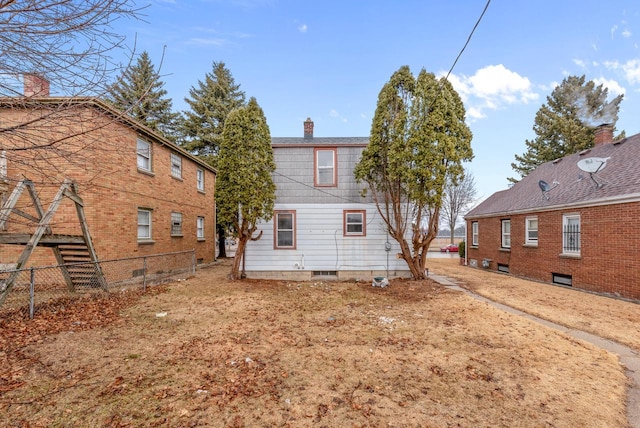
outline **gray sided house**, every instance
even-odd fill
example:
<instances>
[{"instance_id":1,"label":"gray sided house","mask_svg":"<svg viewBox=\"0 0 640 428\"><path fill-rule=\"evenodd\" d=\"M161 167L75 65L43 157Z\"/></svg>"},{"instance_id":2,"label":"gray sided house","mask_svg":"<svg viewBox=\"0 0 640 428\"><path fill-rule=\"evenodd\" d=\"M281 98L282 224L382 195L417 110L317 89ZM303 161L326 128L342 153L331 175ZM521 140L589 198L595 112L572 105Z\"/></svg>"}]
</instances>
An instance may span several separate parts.
<instances>
[{"instance_id":1,"label":"gray sided house","mask_svg":"<svg viewBox=\"0 0 640 428\"><path fill-rule=\"evenodd\" d=\"M408 269L405 262L395 256L400 252L398 244L388 237L378 212L370 197L361 197L361 191L365 185L356 183L353 171L369 141L367 137L321 138L313 137L313 122L309 118L304 123L304 138L271 138L276 167L273 177L277 188L274 218L270 221L261 223L259 227L263 234L260 240L249 242L245 253L244 269L248 277L258 278L285 278L307 280L314 278L351 279L371 280L374 276L396 277L408 275Z\"/></svg>"},{"instance_id":2,"label":"gray sided house","mask_svg":"<svg viewBox=\"0 0 640 428\"><path fill-rule=\"evenodd\" d=\"M594 147L541 165L509 189L495 193L468 213L465 218L467 223L468 261L471 266L499 271L541 281L634 300L640 300L640 141L640 134L616 141L612 140L613 128L604 124L596 132Z\"/></svg>"}]
</instances>

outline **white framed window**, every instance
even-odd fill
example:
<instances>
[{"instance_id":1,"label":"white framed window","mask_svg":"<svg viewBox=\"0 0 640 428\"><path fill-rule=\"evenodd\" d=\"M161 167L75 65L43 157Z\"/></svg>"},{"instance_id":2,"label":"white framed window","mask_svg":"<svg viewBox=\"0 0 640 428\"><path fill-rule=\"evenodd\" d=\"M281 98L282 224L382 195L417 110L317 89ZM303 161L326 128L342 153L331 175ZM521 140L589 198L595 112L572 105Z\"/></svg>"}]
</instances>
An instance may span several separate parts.
<instances>
[{"instance_id":1,"label":"white framed window","mask_svg":"<svg viewBox=\"0 0 640 428\"><path fill-rule=\"evenodd\" d=\"M196 235L198 240L204 240L205 238L205 230L204 232L205 221L204 217L197 216L196 231Z\"/></svg>"},{"instance_id":2,"label":"white framed window","mask_svg":"<svg viewBox=\"0 0 640 428\"><path fill-rule=\"evenodd\" d=\"M139 139L137 141L137 167L142 170L147 171L151 171L152 166L151 157L151 144L143 140Z\"/></svg>"},{"instance_id":3,"label":"white framed window","mask_svg":"<svg viewBox=\"0 0 640 428\"><path fill-rule=\"evenodd\" d=\"M295 249L296 245L296 215L295 211L276 211L274 214L274 247L277 249Z\"/></svg>"},{"instance_id":4,"label":"white framed window","mask_svg":"<svg viewBox=\"0 0 640 428\"><path fill-rule=\"evenodd\" d=\"M147 209L138 209L137 222L137 236L139 240L150 240L152 237L152 221L151 210Z\"/></svg>"},{"instance_id":5,"label":"white framed window","mask_svg":"<svg viewBox=\"0 0 640 428\"><path fill-rule=\"evenodd\" d=\"M366 211L362 210L343 210L343 232L344 236L366 236Z\"/></svg>"},{"instance_id":6,"label":"white framed window","mask_svg":"<svg viewBox=\"0 0 640 428\"><path fill-rule=\"evenodd\" d=\"M506 219L508 220L501 220L501 247L504 248L510 248L511 244L510 237L511 230L510 232L510 220Z\"/></svg>"},{"instance_id":7,"label":"white framed window","mask_svg":"<svg viewBox=\"0 0 640 428\"><path fill-rule=\"evenodd\" d=\"M182 177L182 159L180 155L173 153L171 153L171 174L173 177L181 179Z\"/></svg>"},{"instance_id":8,"label":"white framed window","mask_svg":"<svg viewBox=\"0 0 640 428\"><path fill-rule=\"evenodd\" d=\"M204 181L204 170L201 168L197 168L196 172L197 190L203 192L204 192L205 188Z\"/></svg>"},{"instance_id":9,"label":"white framed window","mask_svg":"<svg viewBox=\"0 0 640 428\"><path fill-rule=\"evenodd\" d=\"M572 254L580 254L581 241L580 238L580 214L572 214L570 215L563 215L563 253Z\"/></svg>"},{"instance_id":10,"label":"white framed window","mask_svg":"<svg viewBox=\"0 0 640 428\"><path fill-rule=\"evenodd\" d=\"M474 246L478 246L479 238L479 227L478 222L472 222L472 245Z\"/></svg>"},{"instance_id":11,"label":"white framed window","mask_svg":"<svg viewBox=\"0 0 640 428\"><path fill-rule=\"evenodd\" d=\"M525 243L528 244L537 245L538 241L538 217L527 217L525 220Z\"/></svg>"},{"instance_id":12,"label":"white framed window","mask_svg":"<svg viewBox=\"0 0 640 428\"><path fill-rule=\"evenodd\" d=\"M172 212L171 215L171 235L174 236L181 236L183 235L182 230L182 213L176 212Z\"/></svg>"},{"instance_id":13,"label":"white framed window","mask_svg":"<svg viewBox=\"0 0 640 428\"><path fill-rule=\"evenodd\" d=\"M317 147L314 151L315 159L315 171L314 184L317 186L336 186L337 181L336 164L336 148L324 149L318 149Z\"/></svg>"}]
</instances>

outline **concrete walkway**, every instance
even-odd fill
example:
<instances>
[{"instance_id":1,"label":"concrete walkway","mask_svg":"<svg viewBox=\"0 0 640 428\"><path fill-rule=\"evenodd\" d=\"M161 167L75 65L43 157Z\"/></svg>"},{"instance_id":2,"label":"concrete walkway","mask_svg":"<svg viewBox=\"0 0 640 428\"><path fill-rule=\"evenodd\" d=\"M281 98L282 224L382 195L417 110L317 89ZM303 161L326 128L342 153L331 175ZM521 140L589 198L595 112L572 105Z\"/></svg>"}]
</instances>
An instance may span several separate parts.
<instances>
[{"instance_id":1,"label":"concrete walkway","mask_svg":"<svg viewBox=\"0 0 640 428\"><path fill-rule=\"evenodd\" d=\"M429 278L439 283L449 289L460 291L465 293L478 300L485 302L506 312L521 316L546 326L562 332L574 338L583 340L617 355L619 359L626 369L626 374L630 381L630 385L628 390L627 411L627 417L630 428L640 428L640 354L636 351L626 346L583 331L572 329L534 316L527 313L503 304L498 303L476 294L458 285L454 281L447 277L435 274L430 274Z\"/></svg>"}]
</instances>

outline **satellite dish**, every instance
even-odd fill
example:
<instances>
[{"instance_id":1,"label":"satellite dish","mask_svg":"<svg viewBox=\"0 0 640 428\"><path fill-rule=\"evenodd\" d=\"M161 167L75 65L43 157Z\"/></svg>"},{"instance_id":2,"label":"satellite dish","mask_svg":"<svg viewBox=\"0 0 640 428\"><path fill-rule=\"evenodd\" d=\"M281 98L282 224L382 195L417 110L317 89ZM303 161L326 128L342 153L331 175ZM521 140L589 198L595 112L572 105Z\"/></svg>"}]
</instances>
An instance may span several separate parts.
<instances>
[{"instance_id":1,"label":"satellite dish","mask_svg":"<svg viewBox=\"0 0 640 428\"><path fill-rule=\"evenodd\" d=\"M542 191L542 192L546 192L552 189L550 187L549 185L546 181L542 180L541 179L538 183L539 186Z\"/></svg>"},{"instance_id":2,"label":"satellite dish","mask_svg":"<svg viewBox=\"0 0 640 428\"><path fill-rule=\"evenodd\" d=\"M605 158L595 157L589 157L591 158L586 158L579 161L577 163L578 168L585 172L592 174L596 173L602 170L606 165L608 159L610 159L609 157Z\"/></svg>"}]
</instances>

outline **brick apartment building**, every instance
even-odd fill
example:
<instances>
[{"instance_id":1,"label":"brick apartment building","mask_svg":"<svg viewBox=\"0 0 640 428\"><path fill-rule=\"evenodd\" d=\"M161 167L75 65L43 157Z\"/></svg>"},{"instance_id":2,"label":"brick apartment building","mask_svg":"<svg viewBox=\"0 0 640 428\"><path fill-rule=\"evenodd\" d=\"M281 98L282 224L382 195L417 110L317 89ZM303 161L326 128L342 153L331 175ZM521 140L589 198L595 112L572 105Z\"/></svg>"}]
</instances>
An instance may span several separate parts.
<instances>
[{"instance_id":1,"label":"brick apartment building","mask_svg":"<svg viewBox=\"0 0 640 428\"><path fill-rule=\"evenodd\" d=\"M604 124L596 130L595 147L541 165L509 189L495 193L468 213L465 218L467 224L468 260L469 266L496 270L517 276L640 301L640 245L637 238L640 232L640 134L612 142L613 128Z\"/></svg>"},{"instance_id":2,"label":"brick apartment building","mask_svg":"<svg viewBox=\"0 0 640 428\"><path fill-rule=\"evenodd\" d=\"M0 134L3 152L0 173L4 186L0 186L0 196L5 202L15 186L23 178L31 179L45 210L64 179L71 179L77 184L78 192L84 203L84 210L96 254L100 260L131 257L195 249L198 262L212 262L215 258L215 203L214 196L216 173L213 168L153 131L96 98L48 97L48 82L25 77L25 97L0 99ZM80 230L75 204L66 197L50 223L52 233L78 235ZM11 215L0 235L19 232L34 233L35 224L22 217ZM7 266L14 262L22 250L21 245L0 245L0 263ZM56 262L49 248L37 248L29 261L29 265L52 264ZM15 208L27 213L34 213L33 201L24 193Z\"/></svg>"}]
</instances>

